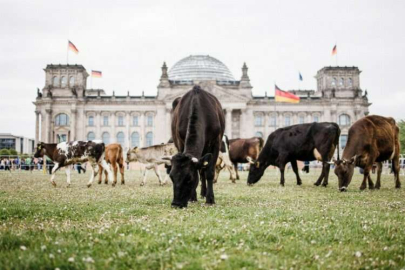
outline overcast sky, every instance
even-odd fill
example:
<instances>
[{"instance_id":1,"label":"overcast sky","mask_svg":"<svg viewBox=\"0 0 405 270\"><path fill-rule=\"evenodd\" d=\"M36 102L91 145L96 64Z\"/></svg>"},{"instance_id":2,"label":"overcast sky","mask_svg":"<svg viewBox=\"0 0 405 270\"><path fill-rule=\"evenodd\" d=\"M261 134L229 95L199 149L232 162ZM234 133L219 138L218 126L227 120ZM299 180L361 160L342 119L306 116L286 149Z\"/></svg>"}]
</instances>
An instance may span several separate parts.
<instances>
[{"instance_id":1,"label":"overcast sky","mask_svg":"<svg viewBox=\"0 0 405 270\"><path fill-rule=\"evenodd\" d=\"M36 96L36 89L44 86L44 69L47 64L66 64L67 39L71 40L81 52L77 55L70 53L69 63L82 64L88 70L94 69L103 71L103 79L93 79L93 88L104 88L109 95L114 89L117 95L126 95L128 89L132 95L147 94L156 95L162 64L165 60L169 68L182 58L194 54L208 54L222 61L230 70L236 79L240 79L243 62L247 62L254 95L274 94L274 81L283 89L298 89L298 71L303 75L304 81L300 84L301 89L316 89L316 82L313 77L321 67L337 64L331 54L332 47L337 43L338 53L338 65L343 66L357 66L361 69L361 88L368 91L370 100L373 104L370 108L371 113L392 116L398 119L404 119L405 88L402 84L405 79L405 1L398 0L314 1L245 1L173 1L136 0L128 1L36 1L0 0L0 131L31 137L35 137L35 118L33 102Z\"/></svg>"}]
</instances>

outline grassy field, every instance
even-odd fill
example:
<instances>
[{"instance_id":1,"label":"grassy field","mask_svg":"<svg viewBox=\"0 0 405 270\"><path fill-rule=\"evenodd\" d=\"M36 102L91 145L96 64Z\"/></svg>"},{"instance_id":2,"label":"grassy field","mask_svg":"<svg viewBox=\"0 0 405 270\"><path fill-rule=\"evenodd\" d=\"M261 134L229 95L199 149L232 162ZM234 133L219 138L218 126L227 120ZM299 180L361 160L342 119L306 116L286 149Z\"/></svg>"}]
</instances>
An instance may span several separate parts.
<instances>
[{"instance_id":1,"label":"grassy field","mask_svg":"<svg viewBox=\"0 0 405 270\"><path fill-rule=\"evenodd\" d=\"M215 186L216 206L210 207L205 206L202 199L185 209L171 209L170 204L173 194L171 184L160 188L156 176L150 177L145 187L140 187L139 172L132 171L127 173L127 185L114 187L95 184L89 189L85 186L89 175L72 174L72 187L67 189L64 172L59 172L56 178L57 188L52 188L48 176L38 172L8 173L0 172L0 269L120 269L124 268L141 269L236 269L278 268L282 269L323 268L361 269L373 268L400 269L405 267L405 189L395 190L393 177L384 175L381 191L359 191L360 175L356 175L347 193L337 192L337 178L333 175L328 188L312 186L317 174L303 175L303 186L296 186L294 176L289 171L284 189L279 186L278 176L269 171L260 182L251 188L246 185L247 173L241 173L241 180L234 184L227 180L229 173L223 173Z\"/></svg>"}]
</instances>

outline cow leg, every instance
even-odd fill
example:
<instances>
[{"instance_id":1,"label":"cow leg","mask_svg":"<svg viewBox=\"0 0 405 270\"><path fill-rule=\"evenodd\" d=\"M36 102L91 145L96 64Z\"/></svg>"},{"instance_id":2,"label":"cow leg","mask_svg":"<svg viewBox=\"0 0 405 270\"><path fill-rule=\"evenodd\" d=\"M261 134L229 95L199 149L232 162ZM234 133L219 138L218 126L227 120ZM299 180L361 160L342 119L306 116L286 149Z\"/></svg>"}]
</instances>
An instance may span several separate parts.
<instances>
[{"instance_id":1,"label":"cow leg","mask_svg":"<svg viewBox=\"0 0 405 270\"><path fill-rule=\"evenodd\" d=\"M109 166L105 160L104 158L103 158L100 163L104 170L106 170L108 174L108 182L113 182L112 177L112 172Z\"/></svg>"},{"instance_id":2,"label":"cow leg","mask_svg":"<svg viewBox=\"0 0 405 270\"><path fill-rule=\"evenodd\" d=\"M98 183L99 184L103 183L102 182L103 169L100 164L99 166L98 164L99 168L99 173L100 171Z\"/></svg>"},{"instance_id":3,"label":"cow leg","mask_svg":"<svg viewBox=\"0 0 405 270\"><path fill-rule=\"evenodd\" d=\"M115 161L111 163L111 165L113 169L113 176L114 178L112 186L114 187L117 183L117 178L118 168L116 163Z\"/></svg>"},{"instance_id":4,"label":"cow leg","mask_svg":"<svg viewBox=\"0 0 405 270\"><path fill-rule=\"evenodd\" d=\"M325 168L323 165L322 168L321 174L318 179L314 184L314 185L319 186L322 182L323 179L325 175Z\"/></svg>"},{"instance_id":5,"label":"cow leg","mask_svg":"<svg viewBox=\"0 0 405 270\"><path fill-rule=\"evenodd\" d=\"M56 186L56 184L54 180L56 172L59 168L59 163L56 163L55 161L55 165L52 170L51 175L51 180L50 178L51 183L55 188Z\"/></svg>"},{"instance_id":6,"label":"cow leg","mask_svg":"<svg viewBox=\"0 0 405 270\"><path fill-rule=\"evenodd\" d=\"M234 163L234 165L236 176L236 180L240 180L238 170L238 164L236 163Z\"/></svg>"},{"instance_id":7,"label":"cow leg","mask_svg":"<svg viewBox=\"0 0 405 270\"><path fill-rule=\"evenodd\" d=\"M153 168L155 173L158 178L159 182L159 185L162 186L163 184L162 178L160 174L158 165L156 164L155 163Z\"/></svg>"},{"instance_id":8,"label":"cow leg","mask_svg":"<svg viewBox=\"0 0 405 270\"><path fill-rule=\"evenodd\" d=\"M91 164L90 162L90 167L92 171L91 171L90 175L90 179L87 185L88 188L90 188L94 179L97 175L98 171L98 167L97 164L92 162Z\"/></svg>"},{"instance_id":9,"label":"cow leg","mask_svg":"<svg viewBox=\"0 0 405 270\"><path fill-rule=\"evenodd\" d=\"M205 176L203 170L200 175L201 181L201 190L200 194L203 198L207 196L207 186Z\"/></svg>"},{"instance_id":10,"label":"cow leg","mask_svg":"<svg viewBox=\"0 0 405 270\"><path fill-rule=\"evenodd\" d=\"M381 162L378 162L377 165L377 179L375 187L375 189L380 189L381 185L381 178L382 168L383 166Z\"/></svg>"},{"instance_id":11,"label":"cow leg","mask_svg":"<svg viewBox=\"0 0 405 270\"><path fill-rule=\"evenodd\" d=\"M70 166L67 166L65 170L66 175L67 179L67 187L70 187L71 183L70 174Z\"/></svg>"},{"instance_id":12,"label":"cow leg","mask_svg":"<svg viewBox=\"0 0 405 270\"><path fill-rule=\"evenodd\" d=\"M397 188L401 188L401 185L399 177L399 172L400 168L399 161L399 157L394 157L392 160L392 168L394 173L395 181L395 187Z\"/></svg>"},{"instance_id":13,"label":"cow leg","mask_svg":"<svg viewBox=\"0 0 405 270\"><path fill-rule=\"evenodd\" d=\"M323 163L324 179L322 185L322 186L327 187L328 183L328 179L330 170L330 164L329 164L326 162Z\"/></svg>"},{"instance_id":14,"label":"cow leg","mask_svg":"<svg viewBox=\"0 0 405 270\"><path fill-rule=\"evenodd\" d=\"M121 176L121 185L124 185L125 183L124 173L125 167L124 169L124 165L121 161L121 163L119 163L119 167Z\"/></svg>"},{"instance_id":15,"label":"cow leg","mask_svg":"<svg viewBox=\"0 0 405 270\"><path fill-rule=\"evenodd\" d=\"M297 181L297 185L302 185L302 181L299 175L298 166L297 167L297 162L296 160L292 160L291 162L292 168L296 176Z\"/></svg>"},{"instance_id":16,"label":"cow leg","mask_svg":"<svg viewBox=\"0 0 405 270\"><path fill-rule=\"evenodd\" d=\"M370 173L368 176L368 182L369 188L370 190L374 189L374 184L371 178Z\"/></svg>"}]
</instances>

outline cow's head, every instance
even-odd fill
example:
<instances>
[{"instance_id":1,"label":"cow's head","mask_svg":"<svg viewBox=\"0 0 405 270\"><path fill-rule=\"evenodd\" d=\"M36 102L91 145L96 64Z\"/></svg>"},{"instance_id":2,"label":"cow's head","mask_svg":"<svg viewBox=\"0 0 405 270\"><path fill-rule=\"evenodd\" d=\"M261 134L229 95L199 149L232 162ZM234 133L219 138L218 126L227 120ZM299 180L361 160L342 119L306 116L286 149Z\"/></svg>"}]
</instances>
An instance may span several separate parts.
<instances>
[{"instance_id":1,"label":"cow's head","mask_svg":"<svg viewBox=\"0 0 405 270\"><path fill-rule=\"evenodd\" d=\"M267 167L266 165L259 161L250 161L250 168L247 183L248 185L252 185L256 183L260 180L263 175L265 170Z\"/></svg>"},{"instance_id":2,"label":"cow's head","mask_svg":"<svg viewBox=\"0 0 405 270\"><path fill-rule=\"evenodd\" d=\"M340 160L336 160L334 161L335 165L335 174L337 175L338 179L338 186L340 191L346 191L351 181L353 176L356 158L356 155L349 160L344 159Z\"/></svg>"},{"instance_id":3,"label":"cow's head","mask_svg":"<svg viewBox=\"0 0 405 270\"><path fill-rule=\"evenodd\" d=\"M37 158L42 157L47 154L46 151L45 144L42 142L41 142L37 144L36 153L35 151L34 157Z\"/></svg>"},{"instance_id":4,"label":"cow's head","mask_svg":"<svg viewBox=\"0 0 405 270\"><path fill-rule=\"evenodd\" d=\"M126 163L135 162L139 161L138 160L137 154L136 154L139 150L139 148L137 147L132 148L134 149L129 149L127 153Z\"/></svg>"},{"instance_id":5,"label":"cow's head","mask_svg":"<svg viewBox=\"0 0 405 270\"><path fill-rule=\"evenodd\" d=\"M171 164L170 177L173 183L173 196L172 207L181 207L179 208L187 207L192 191L196 189L198 185L199 178L198 171L208 166L208 165L212 160L212 154L207 154L199 159L183 153L179 153L171 157L167 157L163 159L171 159Z\"/></svg>"}]
</instances>

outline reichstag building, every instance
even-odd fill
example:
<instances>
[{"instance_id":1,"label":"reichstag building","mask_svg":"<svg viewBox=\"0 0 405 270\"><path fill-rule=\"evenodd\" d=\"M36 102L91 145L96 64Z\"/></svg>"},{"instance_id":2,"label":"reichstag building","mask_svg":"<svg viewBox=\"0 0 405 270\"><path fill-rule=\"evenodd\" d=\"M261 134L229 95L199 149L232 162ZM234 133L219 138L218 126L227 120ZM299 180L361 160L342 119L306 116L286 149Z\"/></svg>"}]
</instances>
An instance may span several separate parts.
<instances>
[{"instance_id":1,"label":"reichstag building","mask_svg":"<svg viewBox=\"0 0 405 270\"><path fill-rule=\"evenodd\" d=\"M231 138L245 138L256 136L265 138L276 129L295 124L325 121L335 122L340 125L342 132L340 140L341 148L346 145L348 128L358 119L368 114L369 102L367 96L360 88L360 70L356 67L324 67L316 73L317 90L289 90L301 99L299 104L275 103L274 97L262 96L252 96L252 85L250 81L247 67L244 63L239 81L234 77L225 64L211 56L203 55L192 55L180 60L169 69L164 62L156 96L133 96L129 93L125 96L107 95L103 89L87 89L87 79L89 75L83 65L48 65L45 69L45 85L42 90L38 89L37 97L34 103L36 107L36 127L35 140L51 143L65 141L102 139L106 144L118 142L126 149L136 146L147 146L167 142L171 136L171 108L173 100L183 95L197 84L217 97L221 103L226 117L226 134Z\"/></svg>"}]
</instances>

